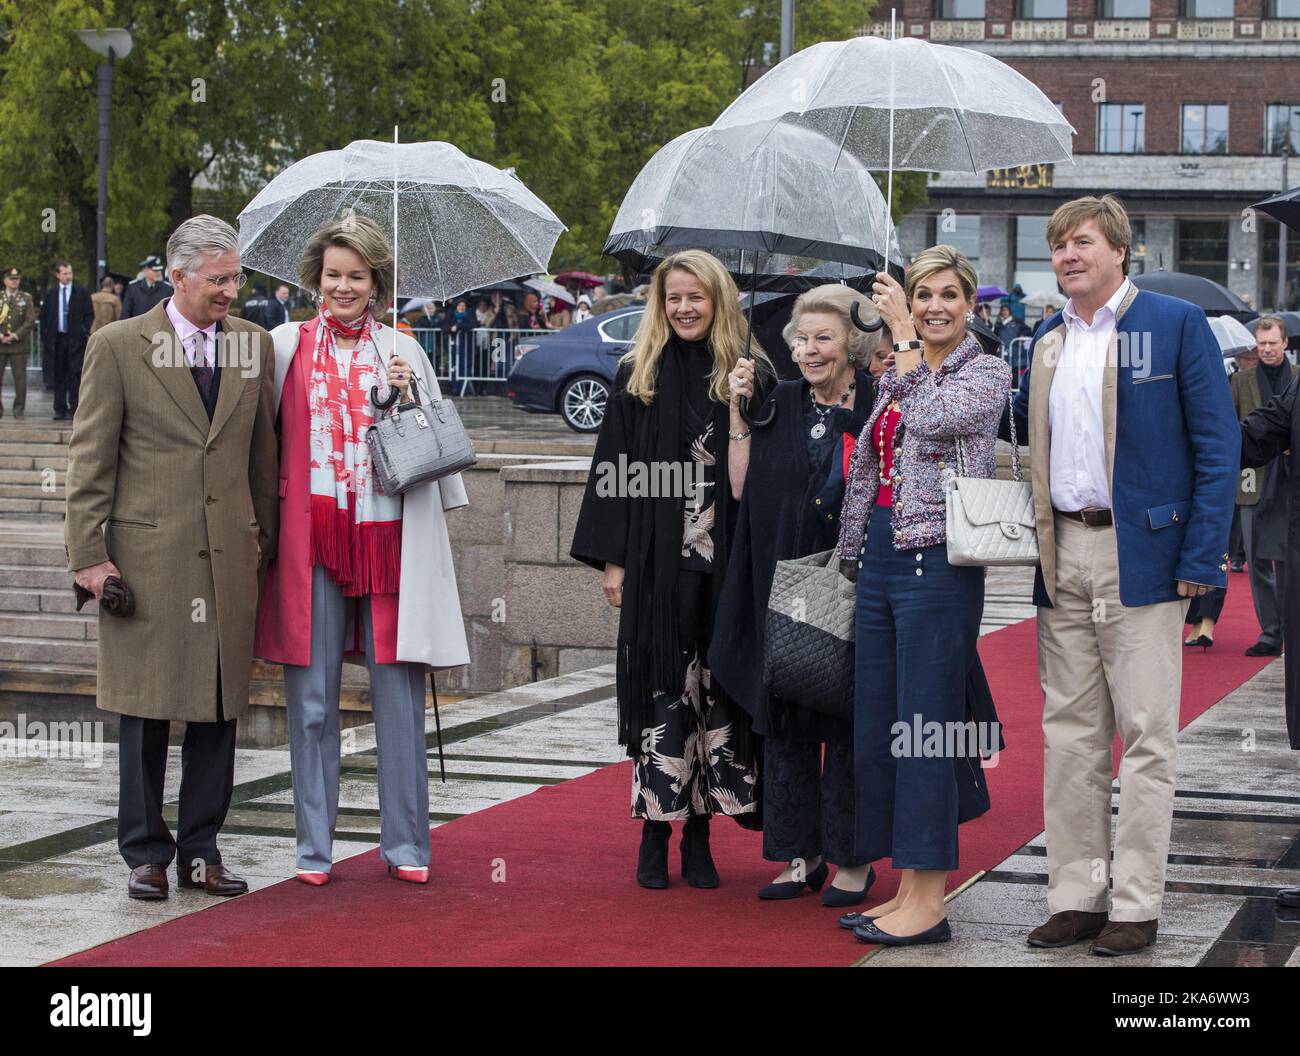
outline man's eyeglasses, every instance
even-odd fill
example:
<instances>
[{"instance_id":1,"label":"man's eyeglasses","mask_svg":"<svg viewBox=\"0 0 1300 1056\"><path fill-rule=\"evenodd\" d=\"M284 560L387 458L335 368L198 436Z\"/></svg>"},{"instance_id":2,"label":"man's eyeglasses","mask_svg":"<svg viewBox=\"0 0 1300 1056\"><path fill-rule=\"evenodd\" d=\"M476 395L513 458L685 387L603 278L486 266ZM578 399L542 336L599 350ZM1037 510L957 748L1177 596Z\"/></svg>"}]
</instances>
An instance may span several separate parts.
<instances>
[{"instance_id":1,"label":"man's eyeglasses","mask_svg":"<svg viewBox=\"0 0 1300 1056\"><path fill-rule=\"evenodd\" d=\"M247 282L247 275L241 272L236 274L217 276L202 276L206 284L211 287L219 289L228 285L233 284L237 290L242 288Z\"/></svg>"}]
</instances>

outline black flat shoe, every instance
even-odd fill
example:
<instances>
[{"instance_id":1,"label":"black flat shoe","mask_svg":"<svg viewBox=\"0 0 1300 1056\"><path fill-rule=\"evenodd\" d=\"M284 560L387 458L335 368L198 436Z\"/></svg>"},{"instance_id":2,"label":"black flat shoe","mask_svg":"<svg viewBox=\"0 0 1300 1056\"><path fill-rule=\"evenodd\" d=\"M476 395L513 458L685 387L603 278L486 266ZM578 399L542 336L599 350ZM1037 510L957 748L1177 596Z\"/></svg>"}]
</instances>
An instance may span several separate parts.
<instances>
[{"instance_id":1,"label":"black flat shoe","mask_svg":"<svg viewBox=\"0 0 1300 1056\"><path fill-rule=\"evenodd\" d=\"M796 898L807 888L815 892L820 891L829 875L829 867L824 860L808 874L804 881L789 881L772 883L759 890L758 897L765 900L786 900Z\"/></svg>"},{"instance_id":2,"label":"black flat shoe","mask_svg":"<svg viewBox=\"0 0 1300 1056\"><path fill-rule=\"evenodd\" d=\"M852 931L873 922L876 917L861 913L850 913L842 916L838 919L838 926L843 929Z\"/></svg>"},{"instance_id":3,"label":"black flat shoe","mask_svg":"<svg viewBox=\"0 0 1300 1056\"><path fill-rule=\"evenodd\" d=\"M950 926L945 916L938 924L931 928L911 936L896 936L880 930L873 922L854 929L854 934L863 942L895 947L942 943L948 942L952 938Z\"/></svg>"},{"instance_id":4,"label":"black flat shoe","mask_svg":"<svg viewBox=\"0 0 1300 1056\"><path fill-rule=\"evenodd\" d=\"M822 896L822 905L839 909L861 904L865 899L876 878L873 867L869 867L868 876L862 889L858 891L842 889L830 886Z\"/></svg>"},{"instance_id":5,"label":"black flat shoe","mask_svg":"<svg viewBox=\"0 0 1300 1056\"><path fill-rule=\"evenodd\" d=\"M1300 887L1280 889L1276 894L1276 900L1279 906L1290 908L1300 908Z\"/></svg>"},{"instance_id":6,"label":"black flat shoe","mask_svg":"<svg viewBox=\"0 0 1300 1056\"><path fill-rule=\"evenodd\" d=\"M1282 650L1280 645L1275 646L1265 643L1258 642L1245 650L1244 655L1252 657L1265 656L1276 656L1281 655Z\"/></svg>"},{"instance_id":7,"label":"black flat shoe","mask_svg":"<svg viewBox=\"0 0 1300 1056\"><path fill-rule=\"evenodd\" d=\"M636 878L641 887L651 889L668 888L668 851L671 827L668 822L651 821L647 819L643 824L643 830L638 855Z\"/></svg>"},{"instance_id":8,"label":"black flat shoe","mask_svg":"<svg viewBox=\"0 0 1300 1056\"><path fill-rule=\"evenodd\" d=\"M697 816L688 819L684 827L680 844L682 863L682 874L689 886L705 889L718 888L720 881L711 854L709 843L709 816Z\"/></svg>"}]
</instances>

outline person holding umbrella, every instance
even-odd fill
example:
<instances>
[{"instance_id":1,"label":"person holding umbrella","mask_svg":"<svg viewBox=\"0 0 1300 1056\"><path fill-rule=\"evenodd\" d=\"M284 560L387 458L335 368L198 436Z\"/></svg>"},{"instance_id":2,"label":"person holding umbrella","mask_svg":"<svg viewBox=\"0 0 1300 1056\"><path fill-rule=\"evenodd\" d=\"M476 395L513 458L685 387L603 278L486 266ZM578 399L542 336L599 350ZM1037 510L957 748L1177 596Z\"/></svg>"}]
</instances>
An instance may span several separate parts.
<instances>
[{"instance_id":1,"label":"person holding umbrella","mask_svg":"<svg viewBox=\"0 0 1300 1056\"><path fill-rule=\"evenodd\" d=\"M417 341L383 324L377 314L393 297L393 254L384 232L369 218L353 217L323 225L306 245L301 262L301 285L320 299L319 314L305 323L284 323L272 332L276 356L275 395L279 410L281 547L268 569L256 628L255 655L284 665L296 823L298 878L318 886L329 882L339 789L339 688L344 657L365 655L375 724L380 800L381 858L404 882L427 883L430 858L424 718L426 665L441 669L470 662L443 511L468 504L459 473L391 496L378 490L365 433L379 415L371 400L372 388L383 398L392 386L405 398L439 399L434 372Z\"/></svg>"},{"instance_id":2,"label":"person holding umbrella","mask_svg":"<svg viewBox=\"0 0 1300 1056\"><path fill-rule=\"evenodd\" d=\"M966 722L966 682L974 660L984 600L984 569L950 565L946 552L944 469L957 466L958 443L964 449L968 475L990 479L996 474L995 440L1010 386L1010 367L999 357L987 354L967 329L975 307L977 277L967 257L952 246L937 245L914 258L904 288L884 272L877 275L872 298L895 338L895 364L882 378L874 406L854 449L837 546L847 573L856 577L854 726L856 801L855 855L868 862L889 855L902 876L897 894L861 920L853 932L861 941L887 945L909 945L947 941L952 936L943 908L946 877L958 864L958 824L962 816L962 781L978 782L979 758L896 751L895 724ZM986 716L975 715L978 726L991 726Z\"/></svg>"},{"instance_id":3,"label":"person holding umbrella","mask_svg":"<svg viewBox=\"0 0 1300 1056\"><path fill-rule=\"evenodd\" d=\"M666 257L653 273L646 310L631 350L621 359L597 442L570 552L572 557L603 572L603 596L620 611L616 661L619 741L634 760L631 815L644 821L635 877L644 888L667 887L670 821L685 821L681 847L683 875L690 886L712 888L720 883L709 847L709 820L715 812L754 822L759 762L749 719L712 677L707 660L737 512L732 483L750 437L727 380L743 354L756 359L758 396L770 389L774 372L764 352L748 338L735 283L719 260L704 251L686 250ZM647 468L661 486L641 489Z\"/></svg>"}]
</instances>

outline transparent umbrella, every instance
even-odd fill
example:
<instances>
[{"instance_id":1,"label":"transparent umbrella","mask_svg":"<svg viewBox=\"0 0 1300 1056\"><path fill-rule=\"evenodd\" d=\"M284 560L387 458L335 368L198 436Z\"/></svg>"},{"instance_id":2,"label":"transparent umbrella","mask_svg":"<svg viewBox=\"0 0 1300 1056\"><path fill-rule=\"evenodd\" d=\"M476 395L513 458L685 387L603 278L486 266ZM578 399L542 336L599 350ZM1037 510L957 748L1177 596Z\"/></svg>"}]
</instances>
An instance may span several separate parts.
<instances>
[{"instance_id":1,"label":"transparent umbrella","mask_svg":"<svg viewBox=\"0 0 1300 1056\"><path fill-rule=\"evenodd\" d=\"M514 175L468 156L446 142L397 143L391 143L363 140L300 160L275 177L239 215L241 254L245 266L296 284L299 260L309 238L324 222L352 215L369 217L390 232L396 257L395 296L445 298L501 280L546 271L552 249L566 225Z\"/></svg>"},{"instance_id":2,"label":"transparent umbrella","mask_svg":"<svg viewBox=\"0 0 1300 1056\"><path fill-rule=\"evenodd\" d=\"M673 139L650 159L627 190L603 250L637 271L650 271L670 253L687 248L705 249L719 258L742 287L793 293L825 282L861 280L885 266L886 258L900 266L902 260L883 196L866 166L841 155L836 144L808 129L794 127L776 130L752 149L736 150L710 128L697 128Z\"/></svg>"},{"instance_id":3,"label":"transparent umbrella","mask_svg":"<svg viewBox=\"0 0 1300 1056\"><path fill-rule=\"evenodd\" d=\"M1256 347L1256 341L1250 330L1235 317L1225 316L1209 316L1208 321L1224 357L1233 356Z\"/></svg>"},{"instance_id":4,"label":"transparent umbrella","mask_svg":"<svg viewBox=\"0 0 1300 1056\"><path fill-rule=\"evenodd\" d=\"M740 149L752 149L783 128L792 126L812 130L837 144L839 150L872 169L889 171L887 202L892 208L892 172L898 170L969 172L1069 159L1073 129L1049 98L1028 79L993 56L967 48L940 45L913 38L893 39L866 36L812 45L781 62L742 93L713 123Z\"/></svg>"}]
</instances>

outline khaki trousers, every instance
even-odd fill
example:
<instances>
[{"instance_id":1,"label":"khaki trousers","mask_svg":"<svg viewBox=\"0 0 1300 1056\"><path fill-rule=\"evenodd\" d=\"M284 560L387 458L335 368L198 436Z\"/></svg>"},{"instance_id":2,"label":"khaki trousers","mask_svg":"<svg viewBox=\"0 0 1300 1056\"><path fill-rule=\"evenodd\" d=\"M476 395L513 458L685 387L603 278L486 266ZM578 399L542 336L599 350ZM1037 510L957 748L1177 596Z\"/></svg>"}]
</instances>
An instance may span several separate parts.
<instances>
[{"instance_id":1,"label":"khaki trousers","mask_svg":"<svg viewBox=\"0 0 1300 1056\"><path fill-rule=\"evenodd\" d=\"M13 406L14 412L23 412L25 408L27 381L27 345L25 340L13 345L0 345L0 394L2 394L6 363L12 372L15 392ZM3 416L3 405L0 401L0 416Z\"/></svg>"},{"instance_id":2,"label":"khaki trousers","mask_svg":"<svg viewBox=\"0 0 1300 1056\"><path fill-rule=\"evenodd\" d=\"M1037 627L1040 682L1044 693L1044 810L1048 863L1048 902L1050 911L1107 912L1114 921L1157 920L1161 909L1173 812L1182 660L1182 630L1189 599L1125 609L1120 602L1115 528L1092 528L1058 515L1055 519L1057 578L1054 608L1039 608ZM1112 745L1117 727L1123 747L1113 865L1110 860ZM1107 906L1108 879L1115 880Z\"/></svg>"}]
</instances>

